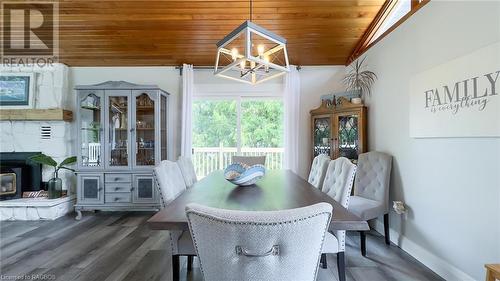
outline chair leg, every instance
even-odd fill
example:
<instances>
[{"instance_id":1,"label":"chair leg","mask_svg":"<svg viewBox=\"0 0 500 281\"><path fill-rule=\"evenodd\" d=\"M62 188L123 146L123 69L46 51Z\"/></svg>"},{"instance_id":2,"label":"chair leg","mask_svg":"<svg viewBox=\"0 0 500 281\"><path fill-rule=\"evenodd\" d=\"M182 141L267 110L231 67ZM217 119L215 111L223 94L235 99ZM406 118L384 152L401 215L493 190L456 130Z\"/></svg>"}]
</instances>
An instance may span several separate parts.
<instances>
[{"instance_id":1,"label":"chair leg","mask_svg":"<svg viewBox=\"0 0 500 281\"><path fill-rule=\"evenodd\" d=\"M361 252L362 256L366 256L366 233L363 231L358 232L360 233L360 238Z\"/></svg>"},{"instance_id":2,"label":"chair leg","mask_svg":"<svg viewBox=\"0 0 500 281\"><path fill-rule=\"evenodd\" d=\"M388 245L390 245L390 241L389 226L389 214L385 214L384 217L384 225L385 239L385 243Z\"/></svg>"},{"instance_id":3,"label":"chair leg","mask_svg":"<svg viewBox=\"0 0 500 281\"><path fill-rule=\"evenodd\" d=\"M344 252L338 252L337 255L337 265L338 269L339 281L344 281L346 280L345 269L345 257Z\"/></svg>"},{"instance_id":4,"label":"chair leg","mask_svg":"<svg viewBox=\"0 0 500 281\"><path fill-rule=\"evenodd\" d=\"M187 270L190 271L192 270L192 268L194 256L190 256L192 255L188 256L187 257Z\"/></svg>"},{"instance_id":5,"label":"chair leg","mask_svg":"<svg viewBox=\"0 0 500 281\"><path fill-rule=\"evenodd\" d=\"M180 276L179 267L180 261L179 263L180 256L178 255L172 255L172 267L173 277L173 281L177 281L180 280Z\"/></svg>"},{"instance_id":6,"label":"chair leg","mask_svg":"<svg viewBox=\"0 0 500 281\"><path fill-rule=\"evenodd\" d=\"M324 269L328 268L327 267L327 258L325 253L322 253L321 255L320 264L321 262L321 267Z\"/></svg>"}]
</instances>

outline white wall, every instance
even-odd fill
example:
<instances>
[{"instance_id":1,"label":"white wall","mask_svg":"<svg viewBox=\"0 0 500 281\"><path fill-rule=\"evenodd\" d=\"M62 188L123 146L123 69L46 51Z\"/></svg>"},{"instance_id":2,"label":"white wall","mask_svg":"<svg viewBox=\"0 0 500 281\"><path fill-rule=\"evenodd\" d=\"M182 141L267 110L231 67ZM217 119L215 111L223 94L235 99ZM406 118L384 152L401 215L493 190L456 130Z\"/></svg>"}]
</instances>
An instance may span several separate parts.
<instances>
[{"instance_id":1,"label":"white wall","mask_svg":"<svg viewBox=\"0 0 500 281\"><path fill-rule=\"evenodd\" d=\"M264 82L256 85L252 85L227 79L215 76L212 70L194 70L194 80L195 88L194 95L210 96L211 95L235 95L258 96L263 95L267 96L271 95L276 96L281 96L283 84L281 77Z\"/></svg>"},{"instance_id":2,"label":"white wall","mask_svg":"<svg viewBox=\"0 0 500 281\"><path fill-rule=\"evenodd\" d=\"M138 84L158 85L162 89L170 93L169 102L169 116L170 136L168 140L172 145L171 159L175 159L180 151L180 141L181 107L182 103L181 92L181 77L178 70L173 67L70 67L69 76L69 80L71 103L74 107L76 93L74 89L75 85L88 85L95 84L111 80L117 81L121 80Z\"/></svg>"},{"instance_id":3,"label":"white wall","mask_svg":"<svg viewBox=\"0 0 500 281\"><path fill-rule=\"evenodd\" d=\"M484 279L484 263L500 263L500 138L460 138L414 139L409 137L409 81L413 75L426 70L500 40L500 1L481 2L477 1L432 1L366 53L368 67L379 76L373 89L372 98L367 99L368 110L369 149L391 153L394 157L391 192L391 199L405 201L409 208L409 214L403 220L392 212L391 217L392 239L412 255L448 280ZM475 124L462 124L465 128Z\"/></svg>"}]
</instances>

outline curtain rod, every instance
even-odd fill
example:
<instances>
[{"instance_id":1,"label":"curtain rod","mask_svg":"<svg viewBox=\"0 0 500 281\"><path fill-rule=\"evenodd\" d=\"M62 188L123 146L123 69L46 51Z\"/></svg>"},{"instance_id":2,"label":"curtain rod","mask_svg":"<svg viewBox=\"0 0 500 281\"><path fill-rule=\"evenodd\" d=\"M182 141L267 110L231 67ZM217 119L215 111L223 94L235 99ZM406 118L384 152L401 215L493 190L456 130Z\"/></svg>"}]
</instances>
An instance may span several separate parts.
<instances>
[{"instance_id":1,"label":"curtain rod","mask_svg":"<svg viewBox=\"0 0 500 281\"><path fill-rule=\"evenodd\" d=\"M196 69L201 70L213 70L214 68L214 66L193 66L193 69L196 70ZM175 66L175 69L178 69L180 73L181 77L182 75L183 66L182 65L180 66ZM296 68L299 72L301 70L301 66L299 65L297 65Z\"/></svg>"},{"instance_id":2,"label":"curtain rod","mask_svg":"<svg viewBox=\"0 0 500 281\"><path fill-rule=\"evenodd\" d=\"M213 70L214 68L214 66L193 66L193 69L204 70ZM182 65L180 66L174 66L176 67L174 68L179 70L179 74L182 76L183 67Z\"/></svg>"}]
</instances>

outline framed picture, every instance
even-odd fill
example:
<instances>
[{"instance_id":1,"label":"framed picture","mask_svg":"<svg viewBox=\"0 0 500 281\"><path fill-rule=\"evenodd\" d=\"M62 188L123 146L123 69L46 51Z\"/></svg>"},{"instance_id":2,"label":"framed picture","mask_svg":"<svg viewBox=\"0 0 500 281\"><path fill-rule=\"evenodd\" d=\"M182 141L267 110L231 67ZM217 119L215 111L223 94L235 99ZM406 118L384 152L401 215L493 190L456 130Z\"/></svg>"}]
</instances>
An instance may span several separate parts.
<instances>
[{"instance_id":1,"label":"framed picture","mask_svg":"<svg viewBox=\"0 0 500 281\"><path fill-rule=\"evenodd\" d=\"M34 73L2 73L0 76L0 108L20 109L33 108L34 106Z\"/></svg>"}]
</instances>

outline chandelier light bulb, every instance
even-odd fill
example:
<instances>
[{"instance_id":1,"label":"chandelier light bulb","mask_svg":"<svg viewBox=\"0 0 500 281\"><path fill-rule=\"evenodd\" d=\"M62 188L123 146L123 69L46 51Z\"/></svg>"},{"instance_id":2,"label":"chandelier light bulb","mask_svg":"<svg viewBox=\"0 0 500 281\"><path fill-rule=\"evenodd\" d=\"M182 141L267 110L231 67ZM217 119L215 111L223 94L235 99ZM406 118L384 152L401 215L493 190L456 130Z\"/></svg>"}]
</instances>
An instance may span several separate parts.
<instances>
[{"instance_id":1,"label":"chandelier light bulb","mask_svg":"<svg viewBox=\"0 0 500 281\"><path fill-rule=\"evenodd\" d=\"M264 45L260 44L260 46L259 44L257 48L258 54L259 56L263 56L265 49Z\"/></svg>"},{"instance_id":2,"label":"chandelier light bulb","mask_svg":"<svg viewBox=\"0 0 500 281\"><path fill-rule=\"evenodd\" d=\"M237 58L238 56L238 50L236 48L232 48L231 51L231 55L234 62Z\"/></svg>"},{"instance_id":3,"label":"chandelier light bulb","mask_svg":"<svg viewBox=\"0 0 500 281\"><path fill-rule=\"evenodd\" d=\"M268 72L269 70L270 57L269 56L265 56L264 58L265 64L265 71Z\"/></svg>"},{"instance_id":4,"label":"chandelier light bulb","mask_svg":"<svg viewBox=\"0 0 500 281\"><path fill-rule=\"evenodd\" d=\"M243 59L240 63L240 67L241 69L245 69L246 63L245 59L244 61Z\"/></svg>"}]
</instances>

